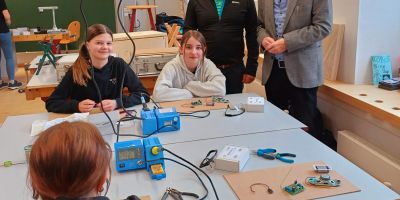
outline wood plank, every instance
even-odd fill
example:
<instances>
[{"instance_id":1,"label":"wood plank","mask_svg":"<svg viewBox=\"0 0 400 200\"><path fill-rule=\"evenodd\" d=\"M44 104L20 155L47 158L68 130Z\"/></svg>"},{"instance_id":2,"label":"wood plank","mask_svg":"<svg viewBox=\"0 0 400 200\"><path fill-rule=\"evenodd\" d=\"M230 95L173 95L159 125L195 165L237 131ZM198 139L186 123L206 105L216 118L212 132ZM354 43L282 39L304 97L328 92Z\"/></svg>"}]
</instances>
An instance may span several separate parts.
<instances>
[{"instance_id":1,"label":"wood plank","mask_svg":"<svg viewBox=\"0 0 400 200\"><path fill-rule=\"evenodd\" d=\"M324 77L325 79L334 81L337 77L338 68L339 68L340 57L342 46L344 34L345 27L344 24L334 24L333 27L332 33L327 37L323 40L323 51L324 73Z\"/></svg>"},{"instance_id":2,"label":"wood plank","mask_svg":"<svg viewBox=\"0 0 400 200\"><path fill-rule=\"evenodd\" d=\"M12 36L13 43L14 42L21 42L36 41L40 41L54 39L60 40L66 38L68 35L68 33L58 33L56 34L41 34L23 35L18 35Z\"/></svg>"},{"instance_id":3,"label":"wood plank","mask_svg":"<svg viewBox=\"0 0 400 200\"><path fill-rule=\"evenodd\" d=\"M128 5L130 6L126 6L126 8L131 9L145 9L152 8L156 8L159 6L153 5Z\"/></svg>"}]
</instances>

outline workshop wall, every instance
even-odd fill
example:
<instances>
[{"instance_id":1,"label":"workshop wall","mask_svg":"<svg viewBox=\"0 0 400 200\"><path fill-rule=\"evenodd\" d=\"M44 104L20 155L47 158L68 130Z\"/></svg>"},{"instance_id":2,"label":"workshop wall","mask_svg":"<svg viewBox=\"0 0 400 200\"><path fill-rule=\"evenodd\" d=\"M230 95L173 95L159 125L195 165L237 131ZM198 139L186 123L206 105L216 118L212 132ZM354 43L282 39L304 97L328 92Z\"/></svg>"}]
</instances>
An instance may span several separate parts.
<instances>
[{"instance_id":1,"label":"workshop wall","mask_svg":"<svg viewBox=\"0 0 400 200\"><path fill-rule=\"evenodd\" d=\"M32 0L6 0L8 8L12 17L12 24L10 28L24 27L33 28L42 27L40 28L51 29L53 25L52 14L51 10L46 10L42 13L39 13L37 6L58 6L58 10L55 11L56 21L57 28L61 28L66 29L71 21L77 20L81 22L81 36L80 41L69 45L69 49L77 49L83 40L84 38L84 21L79 9L80 5L80 0ZM101 23L107 25L111 30L115 32L115 25L114 0L83 0L83 8L89 25L96 23ZM37 51L41 50L37 42L20 42L16 44L16 52L31 51Z\"/></svg>"}]
</instances>

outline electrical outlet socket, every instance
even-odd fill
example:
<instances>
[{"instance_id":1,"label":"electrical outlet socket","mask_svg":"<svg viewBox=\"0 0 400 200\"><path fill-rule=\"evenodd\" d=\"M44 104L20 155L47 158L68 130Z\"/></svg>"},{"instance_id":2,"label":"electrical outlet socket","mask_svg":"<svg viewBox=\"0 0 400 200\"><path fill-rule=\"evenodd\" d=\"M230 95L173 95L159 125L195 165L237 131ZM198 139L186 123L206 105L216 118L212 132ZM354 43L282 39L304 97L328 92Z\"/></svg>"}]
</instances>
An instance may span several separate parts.
<instances>
[{"instance_id":1,"label":"electrical outlet socket","mask_svg":"<svg viewBox=\"0 0 400 200\"><path fill-rule=\"evenodd\" d=\"M246 111L251 112L260 112L260 113L264 112L264 105L265 101L263 97L248 97L247 102L245 106Z\"/></svg>"}]
</instances>

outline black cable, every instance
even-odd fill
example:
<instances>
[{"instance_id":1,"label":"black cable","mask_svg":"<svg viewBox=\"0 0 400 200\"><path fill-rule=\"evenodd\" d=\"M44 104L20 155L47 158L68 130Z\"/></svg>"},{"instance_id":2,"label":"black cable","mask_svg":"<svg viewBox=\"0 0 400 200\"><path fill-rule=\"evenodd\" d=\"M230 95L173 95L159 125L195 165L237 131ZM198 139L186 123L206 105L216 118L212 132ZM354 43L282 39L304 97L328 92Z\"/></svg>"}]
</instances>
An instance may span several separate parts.
<instances>
[{"instance_id":1,"label":"black cable","mask_svg":"<svg viewBox=\"0 0 400 200\"><path fill-rule=\"evenodd\" d=\"M202 197L198 199L202 200L205 199L208 195L209 192L205 184L197 172L188 166L176 160L169 158L160 158L160 160L168 160L176 163L181 165L182 166L183 166L192 171L197 177L200 181L206 192L206 194ZM148 162L150 162L149 160ZM217 198L218 200L218 197Z\"/></svg>"},{"instance_id":2,"label":"black cable","mask_svg":"<svg viewBox=\"0 0 400 200\"><path fill-rule=\"evenodd\" d=\"M204 171L193 164L185 159L181 157L169 150L163 147L162 146L162 150L163 150L171 154L187 163L201 172L206 176L210 183L213 189L215 195L217 199L218 200L219 200L219 198L214 185L211 179L208 175L208 174L204 172Z\"/></svg>"},{"instance_id":3,"label":"black cable","mask_svg":"<svg viewBox=\"0 0 400 200\"><path fill-rule=\"evenodd\" d=\"M107 194L109 190L110 184L110 182L107 178L106 181L106 190L103 196L107 196Z\"/></svg>"},{"instance_id":4,"label":"black cable","mask_svg":"<svg viewBox=\"0 0 400 200\"><path fill-rule=\"evenodd\" d=\"M123 109L125 113L131 117L135 118L137 116L133 116L130 112L129 113L126 109L123 102L123 86L126 73L126 68L124 68L124 69L121 81L120 90L120 104L122 109ZM131 94L134 94L140 97L140 96L134 93Z\"/></svg>"},{"instance_id":5,"label":"black cable","mask_svg":"<svg viewBox=\"0 0 400 200\"><path fill-rule=\"evenodd\" d=\"M161 108L160 104L159 106L160 102L157 102L152 98L151 97L149 94L143 93L141 94L143 94L149 98L157 108Z\"/></svg>"},{"instance_id":6,"label":"black cable","mask_svg":"<svg viewBox=\"0 0 400 200\"><path fill-rule=\"evenodd\" d=\"M87 37L87 32L88 26L86 17L83 11L83 0L80 0L80 11L84 21L85 27L86 28L85 31L85 38L84 42L86 43Z\"/></svg>"},{"instance_id":7,"label":"black cable","mask_svg":"<svg viewBox=\"0 0 400 200\"><path fill-rule=\"evenodd\" d=\"M229 103L225 111L225 116L227 117L231 117L238 116L244 113L245 111L245 109L243 108L235 109L231 109L229 105ZM236 110L241 112L235 113L228 113L228 110Z\"/></svg>"},{"instance_id":8,"label":"black cable","mask_svg":"<svg viewBox=\"0 0 400 200\"><path fill-rule=\"evenodd\" d=\"M136 52L136 46L133 40L129 34L126 30L121 20L119 13L121 13L120 10L121 5L122 1L123 0L120 0L118 4L117 13L118 13L117 17L120 24L124 32L128 37L131 42L133 47L133 51L132 56L128 64L130 67L131 65L133 60Z\"/></svg>"},{"instance_id":9,"label":"black cable","mask_svg":"<svg viewBox=\"0 0 400 200\"><path fill-rule=\"evenodd\" d=\"M95 88L98 95L99 101L101 108L102 112L105 114L111 125L114 134L117 134L113 123L107 112L104 111L103 106L101 93L97 83L95 80L94 73L94 66L92 65L91 58L87 61L89 62L89 66L93 83L94 83ZM87 32L88 26L86 17L83 11L83 0L81 0L80 3L80 11L84 20L85 28L85 44L83 45L86 45L87 37ZM89 56L90 57L90 54Z\"/></svg>"},{"instance_id":10,"label":"black cable","mask_svg":"<svg viewBox=\"0 0 400 200\"><path fill-rule=\"evenodd\" d=\"M92 65L91 60L88 60L90 67L92 79L94 83L97 93L98 94L102 112L105 114L111 125L114 134L117 135L117 142L120 136L119 131L119 124L121 123L118 123L118 131L116 131L113 123L111 119L108 114L104 111L102 101L100 90L96 81L95 82L94 73L94 68ZM123 102L123 93L122 95L124 81L126 73L126 68L124 68L120 88L120 104L125 113L131 117L135 119L142 119L133 115L125 109ZM130 60L131 61L128 63L129 67L133 60L135 53L136 46L133 40L127 32L124 27L120 18L118 14L118 19L120 23L121 26L126 34L131 41L133 46L133 55ZM85 28L86 26L85 33L85 44L86 46L87 36L87 32L88 26L86 17L83 11L83 0L81 0L80 3L80 8L81 14L84 20ZM119 14L120 10L120 7L122 0L120 0L119 3L118 8L118 12ZM120 135L122 136L129 135L127 134L123 134L125 135ZM163 128L165 127L160 127Z\"/></svg>"},{"instance_id":11,"label":"black cable","mask_svg":"<svg viewBox=\"0 0 400 200\"><path fill-rule=\"evenodd\" d=\"M217 154L218 150L216 149L212 150L210 150L207 154L206 156L201 163L200 162L199 168L201 168L211 165L212 162L214 162L214 160Z\"/></svg>"},{"instance_id":12,"label":"black cable","mask_svg":"<svg viewBox=\"0 0 400 200\"><path fill-rule=\"evenodd\" d=\"M166 125L162 126L149 134L145 135L129 134L116 134L117 136L117 143L119 140L118 141L119 137L120 136L132 136L142 138L147 138L157 133L164 128L168 127L172 127L176 129L174 130L179 130L179 128L173 125ZM119 133L120 122L117 123L117 129Z\"/></svg>"},{"instance_id":13,"label":"black cable","mask_svg":"<svg viewBox=\"0 0 400 200\"><path fill-rule=\"evenodd\" d=\"M208 110L198 110L200 111L186 112L179 112L180 116L187 116L197 118L205 118L209 116L210 115L210 111ZM199 113L207 113L204 115L196 115Z\"/></svg>"}]
</instances>

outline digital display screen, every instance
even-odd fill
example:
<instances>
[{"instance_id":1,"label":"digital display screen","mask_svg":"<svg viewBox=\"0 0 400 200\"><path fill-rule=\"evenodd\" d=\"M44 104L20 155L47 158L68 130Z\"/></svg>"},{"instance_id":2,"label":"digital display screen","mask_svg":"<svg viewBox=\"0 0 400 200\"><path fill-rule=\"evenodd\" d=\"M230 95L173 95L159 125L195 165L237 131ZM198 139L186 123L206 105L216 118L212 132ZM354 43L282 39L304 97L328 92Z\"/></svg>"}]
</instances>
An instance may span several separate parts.
<instances>
[{"instance_id":1,"label":"digital display screen","mask_svg":"<svg viewBox=\"0 0 400 200\"><path fill-rule=\"evenodd\" d=\"M171 126L173 124L171 120L167 121L164 121L164 126Z\"/></svg>"},{"instance_id":2,"label":"digital display screen","mask_svg":"<svg viewBox=\"0 0 400 200\"><path fill-rule=\"evenodd\" d=\"M131 147L129 148L119 149L118 154L118 158L120 161L131 160L136 158L140 158L142 157L141 153L140 148Z\"/></svg>"}]
</instances>

